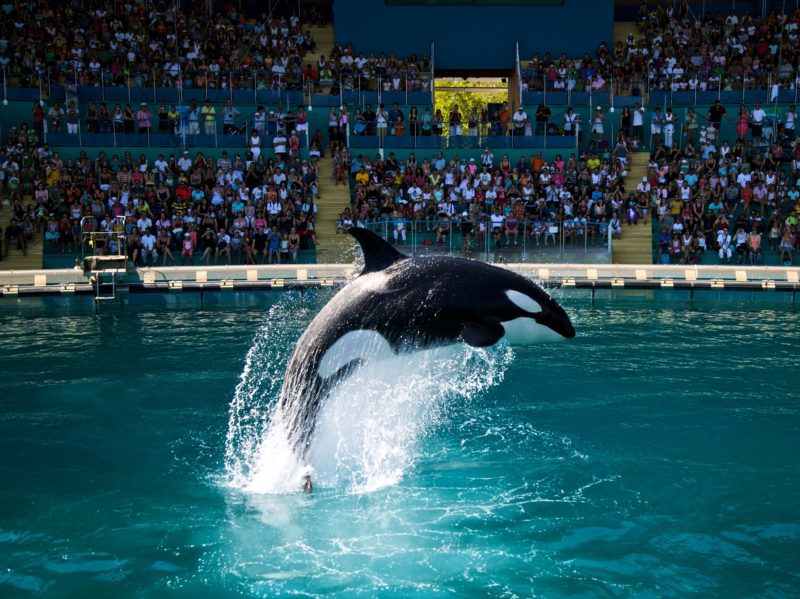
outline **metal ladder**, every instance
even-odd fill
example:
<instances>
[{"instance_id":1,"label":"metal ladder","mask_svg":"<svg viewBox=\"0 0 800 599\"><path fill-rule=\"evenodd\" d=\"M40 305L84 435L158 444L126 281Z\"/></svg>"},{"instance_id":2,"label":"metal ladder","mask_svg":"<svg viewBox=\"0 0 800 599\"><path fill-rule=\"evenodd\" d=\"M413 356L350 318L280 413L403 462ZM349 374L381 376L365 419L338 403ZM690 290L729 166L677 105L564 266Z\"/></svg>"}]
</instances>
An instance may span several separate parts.
<instances>
[{"instance_id":1,"label":"metal ladder","mask_svg":"<svg viewBox=\"0 0 800 599\"><path fill-rule=\"evenodd\" d=\"M94 283L95 297L95 302L107 301L116 299L117 279L117 271L106 272L98 271L92 277ZM104 292L102 288L107 288L109 284L108 282L103 280L110 275L110 294Z\"/></svg>"},{"instance_id":2,"label":"metal ladder","mask_svg":"<svg viewBox=\"0 0 800 599\"><path fill-rule=\"evenodd\" d=\"M81 248L84 273L88 275L94 289L95 303L115 300L118 286L127 269L126 238L124 227L125 217L115 217L112 230L96 231L92 227L87 230L86 224L89 218L85 217L81 220ZM109 255L93 255L98 246L98 242L102 242L104 250L110 249L117 253Z\"/></svg>"}]
</instances>

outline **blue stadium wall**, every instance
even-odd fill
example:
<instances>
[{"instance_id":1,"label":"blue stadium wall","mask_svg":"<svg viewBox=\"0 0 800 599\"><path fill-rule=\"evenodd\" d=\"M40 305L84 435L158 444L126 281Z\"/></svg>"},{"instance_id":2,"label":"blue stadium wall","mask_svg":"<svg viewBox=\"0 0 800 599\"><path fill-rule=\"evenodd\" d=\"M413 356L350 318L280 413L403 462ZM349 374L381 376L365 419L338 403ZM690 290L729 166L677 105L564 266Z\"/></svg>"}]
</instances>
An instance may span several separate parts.
<instances>
[{"instance_id":1,"label":"blue stadium wall","mask_svg":"<svg viewBox=\"0 0 800 599\"><path fill-rule=\"evenodd\" d=\"M399 57L430 52L431 42L435 42L435 69L508 69L514 67L515 43L519 40L521 60L529 59L536 51L542 55L548 51L555 56L565 53L571 57L582 57L585 52L592 54L603 40L612 46L614 5L611 0L565 0L558 6L505 5L499 0L495 6L471 5L468 0L461 5L408 5L386 4L384 0L334 0L335 41L343 45L351 42L357 52L394 52Z\"/></svg>"}]
</instances>

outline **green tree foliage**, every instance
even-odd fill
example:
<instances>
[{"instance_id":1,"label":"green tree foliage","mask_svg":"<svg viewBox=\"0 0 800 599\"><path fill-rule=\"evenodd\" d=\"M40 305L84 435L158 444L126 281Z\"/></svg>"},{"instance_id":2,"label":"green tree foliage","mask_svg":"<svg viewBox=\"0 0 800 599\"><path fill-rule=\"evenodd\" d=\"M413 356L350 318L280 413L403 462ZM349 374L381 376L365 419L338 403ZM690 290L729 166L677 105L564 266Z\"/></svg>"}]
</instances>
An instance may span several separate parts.
<instances>
[{"instance_id":1,"label":"green tree foliage","mask_svg":"<svg viewBox=\"0 0 800 599\"><path fill-rule=\"evenodd\" d=\"M439 108L446 121L454 105L458 105L462 117L462 121L466 124L469 114L475 107L480 115L481 108L491 103L499 103L508 100L508 93L506 92L487 89L487 92L467 91L443 91L435 90L434 96L435 102L434 111ZM437 86L450 87L466 87L470 88L481 87L491 88L497 85L493 82L485 81L465 81L461 80L453 81L445 81L437 80ZM443 134L448 135L447 126Z\"/></svg>"}]
</instances>

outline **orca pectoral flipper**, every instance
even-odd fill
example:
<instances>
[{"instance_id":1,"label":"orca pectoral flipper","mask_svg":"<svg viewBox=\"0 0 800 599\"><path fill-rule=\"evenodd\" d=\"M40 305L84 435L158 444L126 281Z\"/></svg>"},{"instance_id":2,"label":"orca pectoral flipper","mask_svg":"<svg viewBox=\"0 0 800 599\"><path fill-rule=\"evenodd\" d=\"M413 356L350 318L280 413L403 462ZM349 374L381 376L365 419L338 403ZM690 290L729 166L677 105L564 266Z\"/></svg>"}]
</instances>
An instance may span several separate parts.
<instances>
[{"instance_id":1,"label":"orca pectoral flipper","mask_svg":"<svg viewBox=\"0 0 800 599\"><path fill-rule=\"evenodd\" d=\"M492 319L470 320L465 325L462 334L463 341L474 347L485 347L493 345L506 333L499 321Z\"/></svg>"}]
</instances>

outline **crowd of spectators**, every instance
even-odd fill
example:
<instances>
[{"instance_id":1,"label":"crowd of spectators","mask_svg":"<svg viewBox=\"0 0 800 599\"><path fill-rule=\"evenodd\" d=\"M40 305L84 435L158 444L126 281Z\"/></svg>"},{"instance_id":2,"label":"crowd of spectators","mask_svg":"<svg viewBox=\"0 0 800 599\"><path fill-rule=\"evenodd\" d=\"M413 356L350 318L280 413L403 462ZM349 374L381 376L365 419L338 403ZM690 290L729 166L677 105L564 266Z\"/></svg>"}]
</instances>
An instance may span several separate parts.
<instances>
[{"instance_id":1,"label":"crowd of spectators","mask_svg":"<svg viewBox=\"0 0 800 599\"><path fill-rule=\"evenodd\" d=\"M675 4L642 2L638 21L641 37L637 41L633 35L611 47L602 42L593 57L586 53L582 58L568 58L565 53L555 58L549 53L533 55L525 70L524 91L582 91L608 89L613 79L616 93L643 96L646 90L690 91L788 88L800 85L798 57L800 53L800 9L789 15L772 11L767 15L755 17L746 10L738 17L733 8L727 16L720 11L696 18L685 0Z\"/></svg>"},{"instance_id":2,"label":"crowd of spectators","mask_svg":"<svg viewBox=\"0 0 800 599\"><path fill-rule=\"evenodd\" d=\"M419 137L442 136L479 138L483 137L512 135L516 136L549 135L573 135L579 128L579 119L570 108L566 114L564 128L551 119L552 110L544 104L538 105L533 115L521 104L513 113L505 100L496 111L490 114L488 105L474 106L471 110L462 112L458 104L454 104L443 112L441 108L400 107L396 102L390 107L380 103L374 111L372 104L365 104L364 109L356 108L352 118L343 107L341 113L332 108L329 125L341 127L349 122L351 135L377 136L381 146L386 136L399 137L408 136Z\"/></svg>"},{"instance_id":3,"label":"crowd of spectators","mask_svg":"<svg viewBox=\"0 0 800 599\"><path fill-rule=\"evenodd\" d=\"M123 3L75 2L62 4L38 0L3 4L3 17L0 21L0 62L7 72L20 78L21 87L32 85L33 74L47 72L54 83L60 83L69 88L77 84L114 86L239 88L284 89L301 86L305 54L314 49L314 38L304 24L318 21L317 13L279 17L264 15L251 21L232 4L228 4L224 13L213 15L198 11L188 15L177 9L179 3L138 0Z\"/></svg>"},{"instance_id":4,"label":"crowd of spectators","mask_svg":"<svg viewBox=\"0 0 800 599\"><path fill-rule=\"evenodd\" d=\"M709 13L696 19L685 0L675 6L642 4L639 16L639 27L643 37L638 43L629 38L627 45L617 44L613 58L615 74L620 80L629 81L648 79L650 89L670 89L677 91L716 89L730 90L764 88L774 84L784 87L795 86L798 81L798 60L800 45L800 9L789 15L773 10L767 15L752 16L747 9L739 17L732 8L728 15Z\"/></svg>"},{"instance_id":5,"label":"crowd of spectators","mask_svg":"<svg viewBox=\"0 0 800 599\"><path fill-rule=\"evenodd\" d=\"M548 232L562 230L569 241L576 242L583 235L602 240L621 232L621 222L647 225L651 214L661 231L655 241L658 260L699 264L705 252L715 253L722 263L762 263L764 248L777 253L782 264L791 264L800 239L796 232L800 215L800 139L794 131L794 106L787 108L787 118L775 135L767 135L757 125L764 114L759 105L742 113L734 138L728 141L720 132L723 121L732 119L718 101L703 113L688 112L682 144L677 137L671 109L652 111L652 143L647 173L641 181L625 182L631 153L642 149L643 112L639 107L623 112L612 139L607 130L594 126L586 149L565 159L559 154L550 164L542 160L541 153L513 164L506 155L498 161L489 148L477 157L468 160L438 155L418 160L412 153L406 161L396 160L391 152L387 158L351 157L344 148L334 156L340 174L349 170L355 192L353 208L340 216L341 228L392 220L394 237L400 243L406 239L408 226L436 230L436 243L443 243L444 235L457 229L465 238L465 249L470 248L470 238L481 244L489 233L495 246L522 241L531 245L548 242ZM631 118L639 110L640 119ZM525 127L534 126L528 118Z\"/></svg>"},{"instance_id":6,"label":"crowd of spectators","mask_svg":"<svg viewBox=\"0 0 800 599\"><path fill-rule=\"evenodd\" d=\"M647 174L632 192L639 198L637 204L648 205L659 220L660 232L656 240L658 259L684 263L699 263L704 252L715 252L722 263L761 263L764 249L779 252L781 264L791 264L800 238L796 235L800 206L800 138L784 128L773 141L764 139L760 128L740 128L735 139L724 139L719 132L720 120L728 114L722 105L714 104L703 118L691 113L690 120L700 132L687 138L682 146L674 139L668 147L663 139L656 138ZM633 210L629 218L635 223L637 215Z\"/></svg>"},{"instance_id":7,"label":"crowd of spectators","mask_svg":"<svg viewBox=\"0 0 800 599\"><path fill-rule=\"evenodd\" d=\"M328 123L337 183L351 175L355 202L340 218L340 227L391 220L396 241L406 240L406 226L435 229L437 244L457 225L467 248L491 235L494 245L555 242L553 225L571 241L619 234L621 219L636 225L652 215L661 231L656 240L658 259L699 263L704 252L714 251L722 261L761 262L761 238L789 264L799 241L795 232L800 214L800 141L795 135L795 107L788 109L777 133L765 135L766 113L758 104L735 115L736 135L727 140L720 133L721 122L732 118L718 101L711 108L679 118L671 108L624 107L617 127L608 127L607 116L599 106L589 119L585 149L546 163L539 153L514 164L505 155L498 161L489 148L471 160L436 155L422 160L351 156L345 146L346 134L385 136L538 135L552 131L584 138L579 116L570 107L555 125L548 105L511 110L507 103L493 116L486 107L462 114L456 105L446 114L439 110L366 105L350 114L345 107L331 109ZM310 141L310 162L299 160L299 139L308 123L304 109L270 114L260 106L248 131L240 131L237 109L229 103L218 113L214 105L191 103L183 114L165 104L153 115L147 103L138 108L89 104L81 115L74 106L33 107L32 126L13 130L2 153L3 193L15 216L13 240L31 243L39 232L61 250L73 244L82 218L85 230L127 230L135 261L173 258L178 250L203 250L203 258L252 261L270 257L269 244L274 232L280 250L298 249L313 233L316 162L323 144L320 131ZM65 83L156 86L267 87L305 80L316 92L322 87L393 91L430 90L430 58L356 53L350 43L308 63L302 58L314 45L299 16L249 21L230 5L224 15L187 17L168 4L136 2L112 7L90 3L56 8L43 1L5 5L0 27L0 61L9 72L50 72ZM685 4L641 6L642 40L599 47L595 58L532 57L523 90L601 89L611 80L633 82L627 92L640 95L645 81L649 90L749 89L774 84L795 87L800 34L800 9L790 17L772 12L765 18L716 14L696 19ZM44 122L56 133L84 118L91 132L214 132L221 116L224 133L243 132L248 140L241 156L190 157L133 161L129 152L63 162L42 143ZM625 187L629 155L646 147L652 152L646 178ZM270 138L275 157L265 158L263 139ZM651 139L644 140L645 123L650 125ZM265 250L261 234L270 229Z\"/></svg>"},{"instance_id":8,"label":"crowd of spectators","mask_svg":"<svg viewBox=\"0 0 800 599\"><path fill-rule=\"evenodd\" d=\"M406 160L398 160L392 151L383 159L378 155L373 159L363 155L352 156L344 148L334 155L335 165L351 174L354 204L339 216L339 226L343 231L354 225L365 226L378 222L391 222L391 233L396 243L406 242L409 228L431 233L432 243L444 246L448 234L459 232L465 252L489 242L496 248L518 245L556 245L562 234L566 243L580 244L606 241L608 235L620 232L619 216L626 200L622 187L623 163L620 159L599 158L593 150L565 157L558 155L550 163L542 158L542 151L512 163L507 154L495 156L489 147L479 155L465 160L456 155L446 158L440 150L435 156L418 159L412 152Z\"/></svg>"},{"instance_id":9,"label":"crowd of spectators","mask_svg":"<svg viewBox=\"0 0 800 599\"><path fill-rule=\"evenodd\" d=\"M137 0L126 3L87 2L58 5L42 0L4 4L0 28L0 63L10 75L13 86L38 87L37 75L47 73L50 83L62 84L68 91L76 85L177 88L301 90L305 84L310 92L328 91L332 94L359 89L366 91L423 91L432 89L432 63L427 55L400 58L391 53L355 53L352 44L334 45L329 55L310 59L305 56L316 48L308 24L321 24L325 21L319 6L299 15L295 12L283 17L264 14L250 20L231 3L226 5L224 12L213 15L198 10L189 15L177 9L178 3Z\"/></svg>"},{"instance_id":10,"label":"crowd of spectators","mask_svg":"<svg viewBox=\"0 0 800 599\"><path fill-rule=\"evenodd\" d=\"M704 113L690 108L684 121L684 134L679 140L671 107L663 115L657 107L651 114L652 143L646 176L640 181L630 183L623 219L634 225L651 212L661 228L656 240L657 260L685 263L702 263L703 253L714 252L722 263L761 263L765 247L780 254L780 263L791 264L799 239L796 233L800 208L800 137L796 135L794 106L788 107L783 124L772 123L773 131L767 134L763 126L765 114L758 103L750 112L741 105L734 134L730 140L721 132L723 122L733 122L726 108L717 101ZM611 155L616 157L641 148L643 111L638 105L631 111L625 110L620 118Z\"/></svg>"},{"instance_id":11,"label":"crowd of spectators","mask_svg":"<svg viewBox=\"0 0 800 599\"><path fill-rule=\"evenodd\" d=\"M134 264L193 263L197 251L204 262L251 263L297 261L298 250L314 247L318 192L317 157L303 160L283 147L275 147L274 156L242 152L231 156L225 151L213 158L196 151L192 157L188 151L150 161L143 153L137 158L127 151L108 156L102 151L92 158L83 150L77 159L63 160L25 126L13 131L0 151L0 185L3 210L10 210L11 224L5 232L5 254L11 241L23 250L32 243L45 243L51 252L76 252L79 244L91 241L94 254L125 250ZM125 233L127 247L119 248L116 233Z\"/></svg>"},{"instance_id":12,"label":"crowd of spectators","mask_svg":"<svg viewBox=\"0 0 800 599\"><path fill-rule=\"evenodd\" d=\"M380 52L377 57L371 50L366 57L363 52L356 53L351 42L343 47L335 43L328 57L321 55L314 65L308 65L303 73L305 81L312 85L312 91L319 91L323 85L328 86L331 94L338 94L340 90L345 92L354 90L396 92L430 91L433 81L432 62L426 53L419 57L415 54L401 58L392 53Z\"/></svg>"}]
</instances>

